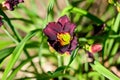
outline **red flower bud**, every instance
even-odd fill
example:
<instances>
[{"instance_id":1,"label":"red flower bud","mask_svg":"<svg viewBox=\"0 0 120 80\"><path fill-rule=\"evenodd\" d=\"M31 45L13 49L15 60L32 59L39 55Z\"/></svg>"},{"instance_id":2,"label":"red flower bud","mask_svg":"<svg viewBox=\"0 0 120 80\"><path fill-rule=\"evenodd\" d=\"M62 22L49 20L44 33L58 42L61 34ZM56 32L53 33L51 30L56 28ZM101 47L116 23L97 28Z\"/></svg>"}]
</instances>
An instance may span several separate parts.
<instances>
[{"instance_id":1,"label":"red flower bud","mask_svg":"<svg viewBox=\"0 0 120 80\"><path fill-rule=\"evenodd\" d=\"M102 45L98 43L96 44L94 44L90 46L90 52L92 53L96 53L102 50Z\"/></svg>"}]
</instances>

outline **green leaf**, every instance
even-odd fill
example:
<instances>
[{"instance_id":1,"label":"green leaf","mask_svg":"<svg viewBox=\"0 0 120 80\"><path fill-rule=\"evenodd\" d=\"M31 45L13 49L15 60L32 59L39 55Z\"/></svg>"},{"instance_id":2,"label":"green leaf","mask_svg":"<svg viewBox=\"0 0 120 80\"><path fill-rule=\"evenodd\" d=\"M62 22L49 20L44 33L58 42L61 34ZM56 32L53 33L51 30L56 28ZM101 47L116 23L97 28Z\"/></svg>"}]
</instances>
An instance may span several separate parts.
<instances>
[{"instance_id":1,"label":"green leaf","mask_svg":"<svg viewBox=\"0 0 120 80\"><path fill-rule=\"evenodd\" d=\"M118 32L119 27L120 23L120 14L119 12L116 18L115 22L112 28L112 29L114 32Z\"/></svg>"},{"instance_id":2,"label":"green leaf","mask_svg":"<svg viewBox=\"0 0 120 80\"><path fill-rule=\"evenodd\" d=\"M36 75L37 80L50 80L50 78L51 78L49 74L43 73L42 74Z\"/></svg>"},{"instance_id":3,"label":"green leaf","mask_svg":"<svg viewBox=\"0 0 120 80\"><path fill-rule=\"evenodd\" d=\"M61 66L59 67L54 71L56 72L58 72L65 71L63 70L67 67L65 66Z\"/></svg>"},{"instance_id":4,"label":"green leaf","mask_svg":"<svg viewBox=\"0 0 120 80\"><path fill-rule=\"evenodd\" d=\"M38 33L39 29L32 31L29 33L27 35L17 46L12 53L11 57L7 66L3 74L2 79L2 80L6 80L8 75L15 63L19 57L24 47L26 42L36 34L37 31Z\"/></svg>"},{"instance_id":5,"label":"green leaf","mask_svg":"<svg viewBox=\"0 0 120 80\"><path fill-rule=\"evenodd\" d=\"M25 48L36 48L40 47L40 42L36 41L31 41L27 43L26 42Z\"/></svg>"},{"instance_id":6,"label":"green leaf","mask_svg":"<svg viewBox=\"0 0 120 80\"><path fill-rule=\"evenodd\" d=\"M119 78L111 72L98 62L96 61L95 60L94 64L91 64L92 68L97 71L97 72L101 74L107 78L111 80L120 80L120 78Z\"/></svg>"},{"instance_id":7,"label":"green leaf","mask_svg":"<svg viewBox=\"0 0 120 80\"><path fill-rule=\"evenodd\" d=\"M68 67L70 65L76 56L79 49L80 48L77 48L73 51L72 51L69 63L68 62Z\"/></svg>"},{"instance_id":8,"label":"green leaf","mask_svg":"<svg viewBox=\"0 0 120 80\"><path fill-rule=\"evenodd\" d=\"M7 57L7 56L11 54L15 47L11 47L7 48L0 50L0 63L1 63L3 59Z\"/></svg>"},{"instance_id":9,"label":"green leaf","mask_svg":"<svg viewBox=\"0 0 120 80\"><path fill-rule=\"evenodd\" d=\"M103 56L105 58L107 56L112 58L111 56L114 56L117 52L119 47L119 43L118 42L115 42L115 39L106 39L106 41L105 41L105 45L104 45L104 53ZM109 32L114 31L114 33L111 34L118 33L118 34L117 34L118 36L115 36L117 38L119 37L119 34L118 31L119 31L119 25L120 25L120 13L119 12L114 23L112 24L112 26L111 26L112 30ZM110 61L110 64L113 63L113 59L108 60ZM116 35L116 34L115 35ZM110 35L109 35L110 36ZM114 36L113 37L114 37Z\"/></svg>"},{"instance_id":10,"label":"green leaf","mask_svg":"<svg viewBox=\"0 0 120 80\"><path fill-rule=\"evenodd\" d=\"M75 7L69 6L67 7L63 10L62 15L68 13L66 12L71 12L76 14L80 14L87 17L93 21L99 24L103 24L103 21L97 17L93 15L87 11L83 9Z\"/></svg>"},{"instance_id":11,"label":"green leaf","mask_svg":"<svg viewBox=\"0 0 120 80\"><path fill-rule=\"evenodd\" d=\"M0 46L1 44L0 49L1 49L5 48L13 43L12 41L8 40L0 40Z\"/></svg>"},{"instance_id":12,"label":"green leaf","mask_svg":"<svg viewBox=\"0 0 120 80\"><path fill-rule=\"evenodd\" d=\"M53 7L54 7L55 0L50 0L50 2L48 6L47 12L48 14L52 12L50 11L53 11Z\"/></svg>"},{"instance_id":13,"label":"green leaf","mask_svg":"<svg viewBox=\"0 0 120 80\"><path fill-rule=\"evenodd\" d=\"M105 80L105 77L104 76L100 76L102 75L97 73L99 72L89 72L88 75L88 77L92 79L93 80L94 80L95 77L97 77L97 79L101 80Z\"/></svg>"},{"instance_id":14,"label":"green leaf","mask_svg":"<svg viewBox=\"0 0 120 80\"><path fill-rule=\"evenodd\" d=\"M116 18L114 25L112 28L114 29L111 29L115 32L118 32L119 31L120 23L120 13L119 13ZM119 42L115 43L114 48L112 45L113 48L111 54L111 56L115 55L119 47L119 43L117 43Z\"/></svg>"},{"instance_id":15,"label":"green leaf","mask_svg":"<svg viewBox=\"0 0 120 80\"><path fill-rule=\"evenodd\" d=\"M4 59L12 53L16 46L12 47L5 48L1 50L0 51L0 64L3 60ZM36 48L40 46L39 44L41 44L39 42L35 41L32 41L28 42L25 46L25 48Z\"/></svg>"},{"instance_id":16,"label":"green leaf","mask_svg":"<svg viewBox=\"0 0 120 80\"><path fill-rule=\"evenodd\" d=\"M50 0L47 10L47 21L52 21L54 16L54 12L53 9L55 1L56 0Z\"/></svg>"},{"instance_id":17,"label":"green leaf","mask_svg":"<svg viewBox=\"0 0 120 80\"><path fill-rule=\"evenodd\" d=\"M65 75L64 73L63 75L63 72L66 67L67 66L61 66L57 68L53 73L49 72L48 73L50 76L50 78L54 78Z\"/></svg>"},{"instance_id":18,"label":"green leaf","mask_svg":"<svg viewBox=\"0 0 120 80\"><path fill-rule=\"evenodd\" d=\"M3 17L4 15L4 20L6 21L13 32L17 38L19 42L21 39L21 37L17 31L14 27L9 19L5 13L0 9L0 13Z\"/></svg>"},{"instance_id":19,"label":"green leaf","mask_svg":"<svg viewBox=\"0 0 120 80\"><path fill-rule=\"evenodd\" d=\"M31 57L26 60L22 61L20 65L16 68L15 68L7 79L8 80L13 80L18 71L26 64L32 60L32 59L36 57L37 56L32 56L34 57Z\"/></svg>"},{"instance_id":20,"label":"green leaf","mask_svg":"<svg viewBox=\"0 0 120 80\"><path fill-rule=\"evenodd\" d=\"M97 22L95 23L104 24L102 23L104 22L95 16L91 14L85 10L80 8L73 7L71 10L71 12L76 13L78 13L83 15L91 19L91 20Z\"/></svg>"}]
</instances>

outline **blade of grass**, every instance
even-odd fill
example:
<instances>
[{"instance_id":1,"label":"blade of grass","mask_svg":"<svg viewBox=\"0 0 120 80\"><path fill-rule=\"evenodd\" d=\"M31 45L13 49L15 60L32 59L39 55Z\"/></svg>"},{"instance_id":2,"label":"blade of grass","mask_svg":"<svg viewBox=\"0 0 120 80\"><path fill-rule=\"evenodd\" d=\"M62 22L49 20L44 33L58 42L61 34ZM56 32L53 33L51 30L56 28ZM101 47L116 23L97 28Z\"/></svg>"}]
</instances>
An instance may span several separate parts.
<instances>
[{"instance_id":1,"label":"blade of grass","mask_svg":"<svg viewBox=\"0 0 120 80\"><path fill-rule=\"evenodd\" d=\"M8 76L7 80L13 80L18 71L20 71L20 70L23 66L29 62L34 58L38 56L32 56L34 57L27 58L27 60L22 61L20 65L16 68L14 70L10 75L11 76Z\"/></svg>"},{"instance_id":2,"label":"blade of grass","mask_svg":"<svg viewBox=\"0 0 120 80\"><path fill-rule=\"evenodd\" d=\"M0 49L3 49L7 47L12 44L14 43L10 40L6 40L8 39L4 40L0 40ZM1 47L1 45L2 45L2 46Z\"/></svg>"},{"instance_id":3,"label":"blade of grass","mask_svg":"<svg viewBox=\"0 0 120 80\"><path fill-rule=\"evenodd\" d=\"M118 42L114 44L115 40L116 39L106 39L105 42L103 53L103 57L105 60L106 56L109 58L114 55L115 55L116 51L117 52L119 45L119 43ZM120 21L120 14L119 12L111 27L112 31L116 33L118 33L118 32ZM116 38L119 38L119 36L116 36ZM120 34L116 34L118 35ZM110 31L111 31L111 30L110 29ZM109 34L108 33L108 35L109 35ZM113 48L113 49L112 50L112 48ZM111 59L111 61L112 61L112 60Z\"/></svg>"},{"instance_id":4,"label":"blade of grass","mask_svg":"<svg viewBox=\"0 0 120 80\"><path fill-rule=\"evenodd\" d=\"M6 30L4 28L5 33L17 44L20 43L15 39L14 39L12 35ZM28 59L30 56L27 50L24 48L24 51ZM33 62L31 60L31 63L34 68L36 72L38 72Z\"/></svg>"},{"instance_id":5,"label":"blade of grass","mask_svg":"<svg viewBox=\"0 0 120 80\"><path fill-rule=\"evenodd\" d=\"M76 49L72 51L69 62L64 70L64 74L65 73L67 69L73 61L75 58L78 52L79 48L80 47L76 48Z\"/></svg>"},{"instance_id":6,"label":"blade of grass","mask_svg":"<svg viewBox=\"0 0 120 80\"><path fill-rule=\"evenodd\" d=\"M52 10L53 12L53 8L54 6L55 0L51 0L49 3L47 10L47 12L48 16L51 12Z\"/></svg>"},{"instance_id":7,"label":"blade of grass","mask_svg":"<svg viewBox=\"0 0 120 80\"><path fill-rule=\"evenodd\" d=\"M87 17L93 21L99 24L103 24L104 22L100 19L93 15L87 11L83 9L75 7L69 6L67 7L63 10L62 15L66 14L67 12L71 12L76 14L80 14Z\"/></svg>"},{"instance_id":8,"label":"blade of grass","mask_svg":"<svg viewBox=\"0 0 120 80\"><path fill-rule=\"evenodd\" d=\"M91 20L97 22L95 23L103 24L103 21L98 18L95 16L91 14L85 10L84 10L80 8L73 7L71 10L71 12L76 13L82 14L87 17L91 19Z\"/></svg>"},{"instance_id":9,"label":"blade of grass","mask_svg":"<svg viewBox=\"0 0 120 80\"><path fill-rule=\"evenodd\" d=\"M72 62L76 56L79 49L80 48L77 48L73 51L72 51L71 55L70 60L67 66L69 66Z\"/></svg>"},{"instance_id":10,"label":"blade of grass","mask_svg":"<svg viewBox=\"0 0 120 80\"><path fill-rule=\"evenodd\" d=\"M98 62L96 61L95 60L94 64L90 64L93 69L97 71L97 72L101 74L107 78L111 80L120 80L120 78L119 78L111 72Z\"/></svg>"},{"instance_id":11,"label":"blade of grass","mask_svg":"<svg viewBox=\"0 0 120 80\"><path fill-rule=\"evenodd\" d=\"M118 32L120 25L120 13L118 13L118 14L115 21L113 28L112 26L113 29L112 29L114 32ZM112 50L111 55L111 56L115 55L116 51L117 52L119 45L119 43L115 43L115 45Z\"/></svg>"},{"instance_id":12,"label":"blade of grass","mask_svg":"<svg viewBox=\"0 0 120 80\"><path fill-rule=\"evenodd\" d=\"M116 18L115 22L112 28L112 29L114 32L118 32L118 31L120 24L120 14L119 12Z\"/></svg>"},{"instance_id":13,"label":"blade of grass","mask_svg":"<svg viewBox=\"0 0 120 80\"><path fill-rule=\"evenodd\" d=\"M54 11L53 10L55 2L55 0L50 0L49 4L47 8L47 21L51 21L55 18L53 17L54 15Z\"/></svg>"},{"instance_id":14,"label":"blade of grass","mask_svg":"<svg viewBox=\"0 0 120 80\"><path fill-rule=\"evenodd\" d=\"M0 13L3 17L4 16L5 21L8 23L11 29L15 35L18 41L22 40L21 39L21 37L17 31L11 23L11 22L5 13L0 9Z\"/></svg>"},{"instance_id":15,"label":"blade of grass","mask_svg":"<svg viewBox=\"0 0 120 80\"><path fill-rule=\"evenodd\" d=\"M10 38L17 44L18 44L18 41L17 40L12 37L14 36L11 36L9 32L5 29L5 26L3 29L4 31L9 37Z\"/></svg>"},{"instance_id":16,"label":"blade of grass","mask_svg":"<svg viewBox=\"0 0 120 80\"><path fill-rule=\"evenodd\" d=\"M32 31L29 33L27 35L17 46L12 53L12 55L8 64L3 74L2 79L2 80L6 80L8 75L15 63L19 57L24 47L26 42L32 37L40 30L38 29L33 31Z\"/></svg>"},{"instance_id":17,"label":"blade of grass","mask_svg":"<svg viewBox=\"0 0 120 80\"><path fill-rule=\"evenodd\" d=\"M89 72L88 77L90 78L91 77L92 78L98 76L100 77L98 78L102 78L98 80L105 80L105 77L104 76L100 76L102 75L97 73L99 72Z\"/></svg>"},{"instance_id":18,"label":"blade of grass","mask_svg":"<svg viewBox=\"0 0 120 80\"><path fill-rule=\"evenodd\" d=\"M115 40L116 39L109 39L111 40L107 43L109 43L108 46L107 51L108 51L107 55L108 53L108 58L116 54L117 50L118 50L119 44L118 42L114 44ZM118 14L115 21L113 27L112 25L112 30L116 33L118 33L119 26L120 22L120 13L118 13ZM118 35L119 35L120 34L118 34ZM106 53L106 52L105 51L105 53Z\"/></svg>"},{"instance_id":19,"label":"blade of grass","mask_svg":"<svg viewBox=\"0 0 120 80\"><path fill-rule=\"evenodd\" d=\"M12 47L5 48L1 50L0 51L0 63L7 57L8 56L12 53L16 46ZM35 48L39 47L40 42L39 44L39 42L33 42L35 41L31 42L30 42L25 45L25 48ZM2 65L0 64L0 69Z\"/></svg>"},{"instance_id":20,"label":"blade of grass","mask_svg":"<svg viewBox=\"0 0 120 80\"><path fill-rule=\"evenodd\" d=\"M15 47L10 47L8 48L7 48L0 50L0 64L1 62L1 61L9 55L11 54Z\"/></svg>"}]
</instances>

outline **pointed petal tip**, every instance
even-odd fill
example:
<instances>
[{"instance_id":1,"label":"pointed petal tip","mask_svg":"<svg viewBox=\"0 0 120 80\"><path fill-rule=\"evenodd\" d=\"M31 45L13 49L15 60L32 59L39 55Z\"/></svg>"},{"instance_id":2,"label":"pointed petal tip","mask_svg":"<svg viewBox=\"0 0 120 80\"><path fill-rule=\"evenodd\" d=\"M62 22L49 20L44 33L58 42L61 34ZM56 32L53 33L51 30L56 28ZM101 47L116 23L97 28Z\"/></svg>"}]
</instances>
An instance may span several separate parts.
<instances>
[{"instance_id":1,"label":"pointed petal tip","mask_svg":"<svg viewBox=\"0 0 120 80\"><path fill-rule=\"evenodd\" d=\"M58 19L58 23L59 23L63 26L68 22L70 22L69 17L68 19L67 15L65 15L63 16Z\"/></svg>"}]
</instances>

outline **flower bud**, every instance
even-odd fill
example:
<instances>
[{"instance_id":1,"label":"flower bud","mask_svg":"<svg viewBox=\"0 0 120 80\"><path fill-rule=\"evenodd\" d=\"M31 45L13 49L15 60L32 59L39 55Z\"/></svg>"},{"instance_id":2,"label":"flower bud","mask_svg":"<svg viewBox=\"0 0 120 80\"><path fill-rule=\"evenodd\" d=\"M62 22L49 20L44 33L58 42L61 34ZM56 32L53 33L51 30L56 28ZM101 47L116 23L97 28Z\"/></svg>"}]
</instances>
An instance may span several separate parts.
<instances>
[{"instance_id":1,"label":"flower bud","mask_svg":"<svg viewBox=\"0 0 120 80\"><path fill-rule=\"evenodd\" d=\"M102 50L102 45L98 43L91 45L89 49L90 52L92 53L96 53Z\"/></svg>"}]
</instances>

